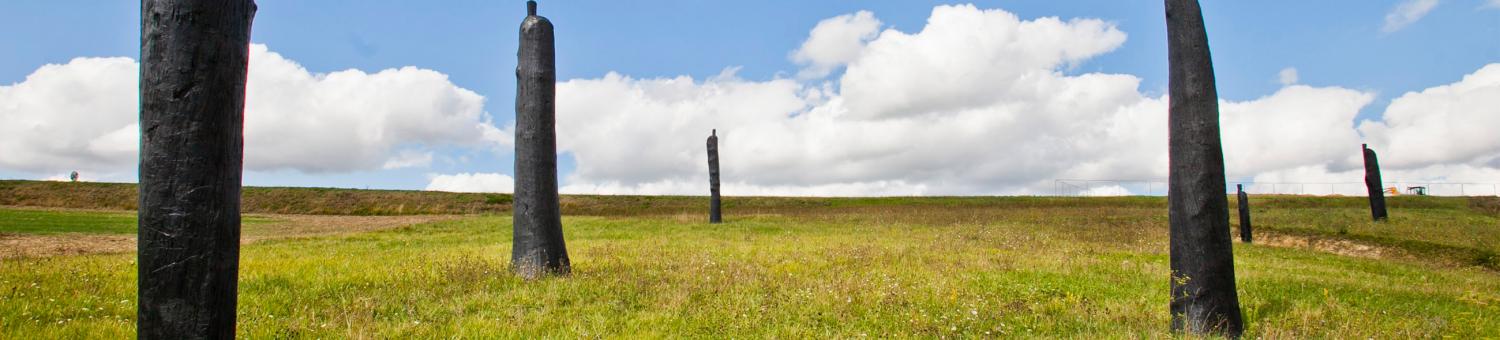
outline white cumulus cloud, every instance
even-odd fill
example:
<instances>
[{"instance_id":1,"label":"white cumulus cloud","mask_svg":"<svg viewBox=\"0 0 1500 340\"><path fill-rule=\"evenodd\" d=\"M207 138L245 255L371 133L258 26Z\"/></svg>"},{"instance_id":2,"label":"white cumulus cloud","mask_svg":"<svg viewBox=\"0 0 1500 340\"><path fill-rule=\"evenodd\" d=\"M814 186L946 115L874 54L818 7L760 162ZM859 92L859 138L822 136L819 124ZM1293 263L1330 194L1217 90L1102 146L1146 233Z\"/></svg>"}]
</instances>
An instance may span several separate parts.
<instances>
[{"instance_id":1,"label":"white cumulus cloud","mask_svg":"<svg viewBox=\"0 0 1500 340\"><path fill-rule=\"evenodd\" d=\"M1500 139L1494 132L1494 126L1500 126L1500 63L1485 66L1454 83L1405 94L1391 101L1380 119L1360 122L1357 131L1361 133L1363 141L1378 153L1385 186L1404 190L1411 186L1428 186L1430 194L1447 195L1500 195L1500 186L1493 184L1500 181ZM1363 173L1358 146L1342 145L1350 142L1341 142L1339 146L1347 148L1348 158L1320 164L1265 170L1254 174L1254 181L1261 182L1341 183L1322 185L1304 185L1308 194L1364 195L1364 188L1354 183L1362 181ZM1307 144L1311 150L1325 149L1320 145Z\"/></svg>"},{"instance_id":2,"label":"white cumulus cloud","mask_svg":"<svg viewBox=\"0 0 1500 340\"><path fill-rule=\"evenodd\" d=\"M314 73L260 44L251 44L245 108L245 166L247 170L293 170L311 173L345 172L405 167L424 167L431 163L431 149L439 146L490 147L509 145L510 133L491 124L483 110L484 97L455 85L442 73L412 66L369 73L354 69L328 73ZM64 65L44 65L21 82L0 89L0 133L0 167L43 174L81 170L110 173L129 172L136 164L139 140L138 113L138 63L128 58L77 58Z\"/></svg>"},{"instance_id":3,"label":"white cumulus cloud","mask_svg":"<svg viewBox=\"0 0 1500 340\"><path fill-rule=\"evenodd\" d=\"M259 44L251 46L250 73L246 97L246 169L271 170L290 169L308 172L346 172L383 168L402 146L481 145L490 137L504 134L488 122L483 111L484 97L453 84L446 75L432 70L408 67L369 73L354 69L329 73L313 73Z\"/></svg>"},{"instance_id":4,"label":"white cumulus cloud","mask_svg":"<svg viewBox=\"0 0 1500 340\"><path fill-rule=\"evenodd\" d=\"M747 81L728 75L702 80L685 77L641 79L615 74L598 79L575 79L559 84L559 147L577 160L577 170L567 178L565 192L701 194L706 186L706 157L702 144L710 129L719 128L725 192L736 194L845 195L994 194L1047 194L1055 178L1152 179L1166 177L1166 98L1142 95L1137 76L1094 73L1067 75L1063 70L1123 45L1125 34L1103 20L1044 18L1024 21L1007 12L964 6L935 7L928 26L914 34L887 29L847 61L848 72L835 84L807 84L791 80ZM1226 140L1247 141L1228 148L1230 170L1247 173L1345 158L1342 144L1359 143L1350 121L1373 96L1353 90L1293 86L1260 100L1224 104ZM1289 118L1304 122L1298 127L1266 122Z\"/></svg>"},{"instance_id":5,"label":"white cumulus cloud","mask_svg":"<svg viewBox=\"0 0 1500 340\"><path fill-rule=\"evenodd\" d=\"M870 11L861 11L856 13L822 20L813 28L808 39L791 55L794 61L808 66L799 73L803 78L820 78L826 76L839 66L851 62L860 55L865 43L876 36L882 23Z\"/></svg>"},{"instance_id":6,"label":"white cumulus cloud","mask_svg":"<svg viewBox=\"0 0 1500 340\"><path fill-rule=\"evenodd\" d=\"M1390 11L1386 16L1382 31L1388 33L1398 31L1418 21L1424 17L1439 4L1439 0L1404 0Z\"/></svg>"},{"instance_id":7,"label":"white cumulus cloud","mask_svg":"<svg viewBox=\"0 0 1500 340\"><path fill-rule=\"evenodd\" d=\"M130 58L76 58L65 64L51 64L40 67L21 82L8 86L0 86L0 132L0 167L35 173L66 173L75 169L89 173L118 171L134 164L137 157L138 137L137 113L138 103L137 87L138 67Z\"/></svg>"},{"instance_id":8,"label":"white cumulus cloud","mask_svg":"<svg viewBox=\"0 0 1500 340\"><path fill-rule=\"evenodd\" d=\"M1297 69L1289 67L1282 70L1278 73L1278 82L1284 86L1296 85L1299 81L1299 73Z\"/></svg>"},{"instance_id":9,"label":"white cumulus cloud","mask_svg":"<svg viewBox=\"0 0 1500 340\"><path fill-rule=\"evenodd\" d=\"M1409 168L1456 163L1500 168L1500 113L1500 63L1488 65L1454 83L1405 94L1391 101L1381 121L1371 121L1360 124L1359 129L1369 140L1373 148L1382 151L1382 165Z\"/></svg>"},{"instance_id":10,"label":"white cumulus cloud","mask_svg":"<svg viewBox=\"0 0 1500 340\"><path fill-rule=\"evenodd\" d=\"M643 194L707 194L705 140L711 129L718 129L725 195L872 196L1007 194L1051 194L1055 179L1159 180L1167 176L1167 97L1144 93L1135 75L1075 72L1076 67L1122 46L1128 36L1110 22L1095 19L1021 18L1006 11L965 5L935 7L926 25L913 33L885 27L868 11L821 21L791 57L805 68L797 78L740 79L732 66L716 77L639 78L613 72L599 78L566 80L558 84L557 123L559 153L574 160L574 172L563 174L564 193ZM1359 121L1358 114L1377 99L1374 93L1345 88L1298 85L1295 68L1276 75L1283 85L1277 92L1253 100L1220 102L1225 163L1230 176L1264 182L1360 183L1360 143L1368 143L1379 152L1390 187L1440 182L1498 182L1500 173L1500 64L1492 64L1451 83L1395 97L1377 120ZM510 147L513 127L494 127L482 110L483 98L454 84L439 72L411 67L369 72L354 70L315 74L258 44L252 47L246 119L246 165L248 169L332 172L428 167L441 147ZM49 176L78 169L93 176L133 168L138 140L135 61L124 58L81 58L62 65L45 65L22 82L0 88L0 166ZM430 174L428 191L511 192L512 177L495 173ZM1361 194L1358 184L1301 187L1303 193ZM1436 193L1486 194L1481 186L1432 186ZM1103 187L1091 194L1128 194L1128 187ZM842 76L823 79L841 68Z\"/></svg>"},{"instance_id":11,"label":"white cumulus cloud","mask_svg":"<svg viewBox=\"0 0 1500 340\"><path fill-rule=\"evenodd\" d=\"M1321 88L1295 85L1283 88L1270 96L1246 102L1221 102L1221 132L1227 172L1232 176L1245 175L1315 164L1325 164L1340 170L1359 167L1361 136L1351 127L1360 110L1374 100L1374 94L1335 87Z\"/></svg>"},{"instance_id":12,"label":"white cumulus cloud","mask_svg":"<svg viewBox=\"0 0 1500 340\"><path fill-rule=\"evenodd\" d=\"M505 174L489 173L460 173L456 174L435 175L431 176L430 181L425 190L431 191L482 193L513 193L513 178Z\"/></svg>"},{"instance_id":13,"label":"white cumulus cloud","mask_svg":"<svg viewBox=\"0 0 1500 340\"><path fill-rule=\"evenodd\" d=\"M563 192L626 194L703 194L708 191L704 141L710 129L719 129L725 194L732 195L894 196L906 195L1051 194L1054 179L1158 180L1166 177L1166 97L1143 94L1138 76L1100 73L1068 74L1068 69L1121 46L1126 36L1112 24L1099 20L1046 18L1022 20L1007 12L964 6L935 7L928 25L915 34L889 29L864 42L857 55L826 60L844 60L845 74L835 81L815 83L786 79L751 81L735 77L732 72L704 80L687 77L640 79L613 73L597 79L576 79L559 83L558 124L560 151L576 159L576 171L566 177ZM1316 181L1359 182L1359 145L1369 139L1381 146L1375 125L1356 130L1358 113L1376 99L1373 93L1338 87L1311 87L1288 82L1278 92L1249 101L1221 101L1221 125L1228 173L1236 178L1291 180L1292 174ZM1493 157L1471 155L1500 149L1483 143L1471 150L1456 148L1436 155L1445 168L1401 169L1405 156L1390 155L1394 176L1429 176L1451 170L1480 176L1500 165ZM1491 74L1486 70L1460 84L1424 91L1433 101L1473 103L1450 113L1486 122L1497 116L1484 89ZM1400 117L1403 105L1421 105L1408 98L1393 101L1390 117ZM1402 132L1424 125L1410 119L1391 118ZM1487 140L1496 134L1474 134L1445 143ZM1456 117L1436 116L1433 120L1452 123ZM1122 189L1111 189L1097 194L1120 194ZM849 21L859 14L825 22ZM1434 131L1428 139L1448 138Z\"/></svg>"},{"instance_id":14,"label":"white cumulus cloud","mask_svg":"<svg viewBox=\"0 0 1500 340\"><path fill-rule=\"evenodd\" d=\"M1065 64L1077 63L1120 47L1127 37L1112 24L1100 20L1044 18L1025 20L1001 9L982 10L970 5L935 7L923 30L910 34L890 29L871 42L849 65L840 82L851 115L869 118L884 118L900 115L918 115L938 111L955 111L1001 105L1007 102L1033 101L1052 94L1044 92L1067 80L1056 80L1056 69Z\"/></svg>"}]
</instances>

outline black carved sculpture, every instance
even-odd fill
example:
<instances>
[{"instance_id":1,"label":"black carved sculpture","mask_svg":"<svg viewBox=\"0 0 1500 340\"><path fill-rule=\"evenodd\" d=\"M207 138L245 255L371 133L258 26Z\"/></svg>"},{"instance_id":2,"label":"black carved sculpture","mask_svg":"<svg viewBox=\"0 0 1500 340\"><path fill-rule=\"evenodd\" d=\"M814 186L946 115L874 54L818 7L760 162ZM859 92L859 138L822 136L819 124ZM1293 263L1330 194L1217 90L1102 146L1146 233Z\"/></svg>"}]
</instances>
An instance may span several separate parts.
<instances>
[{"instance_id":1,"label":"black carved sculpture","mask_svg":"<svg viewBox=\"0 0 1500 340\"><path fill-rule=\"evenodd\" d=\"M239 242L244 101L252 20L257 8L253 0L143 0L141 9L140 128L137 331L140 339L170 339L233 338L235 334Z\"/></svg>"},{"instance_id":2,"label":"black carved sculpture","mask_svg":"<svg viewBox=\"0 0 1500 340\"><path fill-rule=\"evenodd\" d=\"M1383 185L1377 156L1376 152L1368 147L1367 144L1362 144L1362 149L1365 171L1365 181L1367 188L1372 217L1374 221L1382 221L1387 220L1388 216L1385 201Z\"/></svg>"},{"instance_id":3,"label":"black carved sculpture","mask_svg":"<svg viewBox=\"0 0 1500 340\"><path fill-rule=\"evenodd\" d=\"M718 140L715 129L711 133L707 140L708 164L709 168L711 197L710 202L710 223L722 223L720 188L720 177L718 147Z\"/></svg>"},{"instance_id":4,"label":"black carved sculpture","mask_svg":"<svg viewBox=\"0 0 1500 340\"><path fill-rule=\"evenodd\" d=\"M1244 331L1236 292L1231 242L1228 232L1228 215L1223 158L1219 127L1216 86L1206 31L1198 0L1165 0L1169 52L1169 160L1170 166L1169 205L1171 289L1171 329L1176 332L1237 337Z\"/></svg>"},{"instance_id":5,"label":"black carved sculpture","mask_svg":"<svg viewBox=\"0 0 1500 340\"><path fill-rule=\"evenodd\" d=\"M536 1L527 1L528 15L520 26L520 45L518 55L515 142L515 177L514 181L512 270L526 278L536 278L546 274L567 274L571 268L563 238L559 203L556 162L555 111L555 57L553 27L549 20L536 14Z\"/></svg>"},{"instance_id":6,"label":"black carved sculpture","mask_svg":"<svg viewBox=\"0 0 1500 340\"><path fill-rule=\"evenodd\" d=\"M1248 195L1243 189L1243 185L1237 185L1238 212L1240 225L1240 237L1242 242L1247 243L1252 243L1252 229L1250 207Z\"/></svg>"}]
</instances>

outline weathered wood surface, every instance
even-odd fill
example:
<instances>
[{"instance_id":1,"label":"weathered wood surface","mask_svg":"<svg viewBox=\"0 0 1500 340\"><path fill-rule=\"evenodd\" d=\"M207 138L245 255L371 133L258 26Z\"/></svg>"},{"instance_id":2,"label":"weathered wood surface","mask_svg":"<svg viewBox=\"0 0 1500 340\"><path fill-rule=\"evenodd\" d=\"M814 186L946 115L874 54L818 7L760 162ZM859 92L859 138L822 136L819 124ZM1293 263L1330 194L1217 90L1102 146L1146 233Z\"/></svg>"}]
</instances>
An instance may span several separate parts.
<instances>
[{"instance_id":1,"label":"weathered wood surface","mask_svg":"<svg viewBox=\"0 0 1500 340\"><path fill-rule=\"evenodd\" d=\"M720 183L720 178L718 144L718 140L715 129L707 140L708 163L710 179L710 191L711 195L710 202L710 223L721 223L722 219Z\"/></svg>"},{"instance_id":2,"label":"weathered wood surface","mask_svg":"<svg viewBox=\"0 0 1500 340\"><path fill-rule=\"evenodd\" d=\"M1371 149L1366 145L1362 145L1362 150L1365 172L1365 182L1367 187L1368 199L1371 209L1372 219L1375 221L1382 221L1388 219L1388 213L1385 202L1383 183L1377 155L1375 151Z\"/></svg>"},{"instance_id":3,"label":"weathered wood surface","mask_svg":"<svg viewBox=\"0 0 1500 340\"><path fill-rule=\"evenodd\" d=\"M1236 289L1228 217L1224 165L1220 135L1218 101L1209 45L1199 3L1195 0L1165 0L1168 39L1170 108L1169 113L1169 201L1171 292L1171 329L1196 334L1213 334L1236 337L1242 333L1243 327Z\"/></svg>"},{"instance_id":4,"label":"weathered wood surface","mask_svg":"<svg viewBox=\"0 0 1500 340\"><path fill-rule=\"evenodd\" d=\"M1243 189L1243 185L1237 185L1237 195L1238 211L1240 226L1240 237L1242 242L1251 244L1253 239L1252 234L1253 229L1252 227L1250 205L1248 195Z\"/></svg>"},{"instance_id":5,"label":"weathered wood surface","mask_svg":"<svg viewBox=\"0 0 1500 340\"><path fill-rule=\"evenodd\" d=\"M570 264L563 237L557 179L555 122L555 87L556 81L554 31L549 19L536 15L536 2L528 1L528 14L520 26L520 46L518 50L515 149L515 179L513 203L513 227L512 270L525 278L534 278L547 274L567 274L570 270Z\"/></svg>"},{"instance_id":6,"label":"weathered wood surface","mask_svg":"<svg viewBox=\"0 0 1500 340\"><path fill-rule=\"evenodd\" d=\"M141 139L139 172L137 333L140 339L234 338L237 299L244 100L251 28L256 6L252 0L142 0L141 21L140 117Z\"/></svg>"}]
</instances>

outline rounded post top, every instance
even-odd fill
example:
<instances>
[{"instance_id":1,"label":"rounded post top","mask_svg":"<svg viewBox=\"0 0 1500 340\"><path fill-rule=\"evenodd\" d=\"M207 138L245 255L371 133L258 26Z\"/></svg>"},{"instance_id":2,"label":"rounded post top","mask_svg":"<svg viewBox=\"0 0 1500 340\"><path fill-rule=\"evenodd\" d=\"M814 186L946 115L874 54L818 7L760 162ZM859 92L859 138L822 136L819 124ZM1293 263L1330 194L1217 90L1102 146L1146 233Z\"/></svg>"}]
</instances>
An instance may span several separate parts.
<instances>
[{"instance_id":1,"label":"rounded post top","mask_svg":"<svg viewBox=\"0 0 1500 340\"><path fill-rule=\"evenodd\" d=\"M533 0L529 0L528 2L527 0L527 15L529 16L533 16L537 15L537 2Z\"/></svg>"}]
</instances>

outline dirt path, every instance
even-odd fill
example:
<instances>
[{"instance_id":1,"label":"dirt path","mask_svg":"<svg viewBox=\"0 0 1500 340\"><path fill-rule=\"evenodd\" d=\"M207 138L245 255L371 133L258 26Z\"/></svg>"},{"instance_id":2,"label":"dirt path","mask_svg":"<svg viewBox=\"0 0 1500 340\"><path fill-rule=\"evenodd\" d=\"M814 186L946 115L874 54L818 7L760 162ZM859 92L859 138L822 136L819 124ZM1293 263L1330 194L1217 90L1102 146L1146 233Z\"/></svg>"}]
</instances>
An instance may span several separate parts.
<instances>
[{"instance_id":1,"label":"dirt path","mask_svg":"<svg viewBox=\"0 0 1500 340\"><path fill-rule=\"evenodd\" d=\"M264 240L313 237L360 233L382 230L417 224L455 219L465 217L460 215L365 216L301 215L246 214L250 216L272 219L272 222L247 224L242 227L241 244L248 244ZM113 235L76 233L41 235L0 233L0 259L70 255L134 252L137 239L132 235Z\"/></svg>"},{"instance_id":2,"label":"dirt path","mask_svg":"<svg viewBox=\"0 0 1500 340\"><path fill-rule=\"evenodd\" d=\"M134 251L135 247L135 237L123 235L75 234L40 235L16 234L6 234L0 233L0 259L88 254L95 253L120 253Z\"/></svg>"},{"instance_id":3,"label":"dirt path","mask_svg":"<svg viewBox=\"0 0 1500 340\"><path fill-rule=\"evenodd\" d=\"M1366 244L1344 239L1309 237L1281 234L1262 233L1256 236L1255 243L1268 246L1311 250L1353 257L1378 259L1393 255L1393 250L1381 246Z\"/></svg>"}]
</instances>

